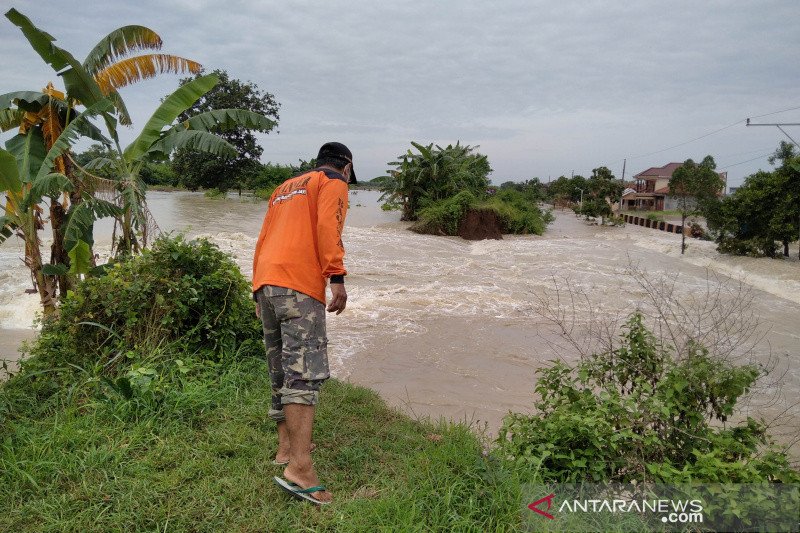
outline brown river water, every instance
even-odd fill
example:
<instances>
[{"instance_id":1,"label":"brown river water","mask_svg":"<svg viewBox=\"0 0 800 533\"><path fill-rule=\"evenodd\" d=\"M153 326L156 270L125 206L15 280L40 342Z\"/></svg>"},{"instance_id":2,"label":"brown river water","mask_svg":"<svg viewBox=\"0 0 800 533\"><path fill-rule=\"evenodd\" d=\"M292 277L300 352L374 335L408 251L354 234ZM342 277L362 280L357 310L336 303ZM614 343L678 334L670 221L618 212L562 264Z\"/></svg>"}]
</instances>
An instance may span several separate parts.
<instances>
[{"instance_id":1,"label":"brown river water","mask_svg":"<svg viewBox=\"0 0 800 533\"><path fill-rule=\"evenodd\" d=\"M508 236L502 240L471 242L456 238L417 235L407 230L396 212L381 211L377 192L352 191L345 233L348 300L346 312L328 319L329 352L333 376L378 390L387 401L412 414L467 421L495 432L507 411L528 412L532 406L535 371L554 358L577 361L581 349L590 349L598 331L640 308L651 316L666 306L654 306L641 282L654 284L649 293L661 291L668 280L671 300L680 303L669 320L701 334L710 330L727 332L718 348L734 360L760 362L773 370L747 403L746 413L775 421L775 432L783 442L791 443L800 427L800 263L796 260L775 260L721 256L713 243L692 240L685 256L680 255L680 236L629 225L621 228L591 226L568 212L559 212L544 236ZM206 236L235 257L245 275L250 276L252 252L267 204L247 198L210 199L197 192L150 192L149 204L162 230ZM31 284L21 261L22 243L12 240L0 246L0 358L15 359L20 341L36 334L30 326L38 309L37 296L23 293ZM557 315L576 341L570 345L548 317ZM110 234L108 225L97 230Z\"/></svg>"}]
</instances>

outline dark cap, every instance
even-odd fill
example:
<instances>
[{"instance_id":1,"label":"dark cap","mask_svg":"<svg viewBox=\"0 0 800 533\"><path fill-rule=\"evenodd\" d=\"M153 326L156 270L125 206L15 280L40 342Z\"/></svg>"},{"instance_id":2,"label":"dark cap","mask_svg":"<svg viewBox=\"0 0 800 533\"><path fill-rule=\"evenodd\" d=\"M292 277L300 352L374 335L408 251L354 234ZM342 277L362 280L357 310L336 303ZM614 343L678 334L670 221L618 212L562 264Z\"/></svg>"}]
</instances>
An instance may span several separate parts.
<instances>
[{"instance_id":1,"label":"dark cap","mask_svg":"<svg viewBox=\"0 0 800 533\"><path fill-rule=\"evenodd\" d=\"M352 168L353 159L351 151L343 144L338 142L327 142L320 148L317 159L339 159L344 167L349 162L351 165L351 170L350 183L356 184L357 182L355 171L353 167Z\"/></svg>"}]
</instances>

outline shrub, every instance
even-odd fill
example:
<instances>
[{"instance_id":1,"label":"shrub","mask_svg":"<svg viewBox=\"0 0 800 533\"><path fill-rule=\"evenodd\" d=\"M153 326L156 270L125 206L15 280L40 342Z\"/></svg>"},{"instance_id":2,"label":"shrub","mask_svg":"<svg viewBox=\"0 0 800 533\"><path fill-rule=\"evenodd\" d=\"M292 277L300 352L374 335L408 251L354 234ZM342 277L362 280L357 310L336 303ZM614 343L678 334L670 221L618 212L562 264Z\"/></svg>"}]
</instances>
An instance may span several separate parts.
<instances>
[{"instance_id":1,"label":"shrub","mask_svg":"<svg viewBox=\"0 0 800 533\"><path fill-rule=\"evenodd\" d=\"M777 255L778 247L774 240L766 238L759 238L743 239L723 236L719 238L717 250L722 253L737 255L744 255L754 257L774 257Z\"/></svg>"},{"instance_id":2,"label":"shrub","mask_svg":"<svg viewBox=\"0 0 800 533\"><path fill-rule=\"evenodd\" d=\"M180 340L188 350L211 354L234 349L244 341L260 338L260 328L254 315L250 285L231 258L205 239L187 241L183 236L174 238L160 237L149 250L131 260L113 265L105 276L86 279L62 305L59 319L44 328L74 328L76 342L86 351L117 343L133 349L167 341Z\"/></svg>"},{"instance_id":3,"label":"shrub","mask_svg":"<svg viewBox=\"0 0 800 533\"><path fill-rule=\"evenodd\" d=\"M57 317L45 321L40 336L31 346L30 357L22 362L22 372L3 387L4 398L0 405L0 415L40 408L47 400L60 401L74 389L84 396L112 394L128 399L135 397L155 403L172 389L179 391L186 375L211 369L226 357L263 354L260 322L256 319L249 284L233 260L206 240L188 241L180 237L159 237L150 250L107 269L105 276L84 279L63 301Z\"/></svg>"},{"instance_id":4,"label":"shrub","mask_svg":"<svg viewBox=\"0 0 800 533\"><path fill-rule=\"evenodd\" d=\"M420 209L418 221L410 229L418 233L457 236L460 223L470 210L490 210L495 213L500 224L499 233L530 234L542 235L547 225L554 219L550 211L543 213L534 199L527 194L510 188L499 190L492 196L480 202L471 191L462 191L453 197L435 202L428 202Z\"/></svg>"},{"instance_id":5,"label":"shrub","mask_svg":"<svg viewBox=\"0 0 800 533\"><path fill-rule=\"evenodd\" d=\"M559 482L594 481L651 481L674 483L687 481L751 483L765 481L798 482L800 476L789 467L786 455L772 444L762 423L748 417L745 422L718 427L713 421L726 422L734 413L737 402L750 388L763 371L755 366L735 366L710 356L704 346L692 345L686 357L677 361L668 347L661 346L643 323L643 315L636 313L628 320L619 348L592 356L571 367L560 361L540 371L535 415L510 414L505 419L497 440L501 455L521 468L536 471L546 479Z\"/></svg>"},{"instance_id":6,"label":"shrub","mask_svg":"<svg viewBox=\"0 0 800 533\"><path fill-rule=\"evenodd\" d=\"M547 225L555 219L550 211L543 212L536 203L536 197L508 188L499 191L491 198L480 204L479 207L493 209L504 225L504 233L543 235Z\"/></svg>"},{"instance_id":7,"label":"shrub","mask_svg":"<svg viewBox=\"0 0 800 533\"><path fill-rule=\"evenodd\" d=\"M419 211L418 220L410 229L419 233L446 235L452 236L457 234L459 224L469 208L476 202L475 195L469 191L462 191L454 196L428 205Z\"/></svg>"},{"instance_id":8,"label":"shrub","mask_svg":"<svg viewBox=\"0 0 800 533\"><path fill-rule=\"evenodd\" d=\"M649 213L646 215L646 219L653 221L659 222L663 222L664 221L664 217L662 215L654 213Z\"/></svg>"},{"instance_id":9,"label":"shrub","mask_svg":"<svg viewBox=\"0 0 800 533\"><path fill-rule=\"evenodd\" d=\"M257 173L253 175L247 183L248 187L254 190L272 190L295 174L295 168L291 166L271 163L267 163L261 167Z\"/></svg>"},{"instance_id":10,"label":"shrub","mask_svg":"<svg viewBox=\"0 0 800 533\"><path fill-rule=\"evenodd\" d=\"M254 190L253 194L256 198L267 201L271 198L271 196L279 184L275 184L264 188Z\"/></svg>"},{"instance_id":11,"label":"shrub","mask_svg":"<svg viewBox=\"0 0 800 533\"><path fill-rule=\"evenodd\" d=\"M179 178L170 165L166 163L148 163L143 165L140 171L140 175L147 185L156 185L179 186Z\"/></svg>"}]
</instances>

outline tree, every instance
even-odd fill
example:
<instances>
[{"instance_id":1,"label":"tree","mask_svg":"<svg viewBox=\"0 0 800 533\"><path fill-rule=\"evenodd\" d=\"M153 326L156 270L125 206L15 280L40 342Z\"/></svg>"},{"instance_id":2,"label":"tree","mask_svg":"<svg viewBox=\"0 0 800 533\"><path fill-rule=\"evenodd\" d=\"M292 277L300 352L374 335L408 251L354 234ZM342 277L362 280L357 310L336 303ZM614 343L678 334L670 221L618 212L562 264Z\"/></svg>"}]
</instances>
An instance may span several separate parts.
<instances>
[{"instance_id":1,"label":"tree","mask_svg":"<svg viewBox=\"0 0 800 533\"><path fill-rule=\"evenodd\" d=\"M280 106L271 93L260 91L256 84L233 79L223 70L216 70L212 73L219 78L219 82L215 87L196 102L178 118L182 121L193 115L210 111L236 108L248 110L271 119L269 123L265 123L254 129L239 127L225 130L213 129L209 131L217 134L236 149L238 155L230 159L222 158L211 154L188 150L178 150L172 162L173 170L183 179L183 183L192 190L199 188L216 188L223 191L233 188L240 189L261 170L260 158L264 150L258 143L253 131L267 133L274 129L279 119L278 111ZM182 86L198 78L200 73L193 78L181 79Z\"/></svg>"},{"instance_id":2,"label":"tree","mask_svg":"<svg viewBox=\"0 0 800 533\"><path fill-rule=\"evenodd\" d=\"M581 201L582 194L588 191L586 178L580 175L576 175L569 178L565 176L561 176L552 182L547 187L547 192L548 196L553 203L562 202L577 203Z\"/></svg>"},{"instance_id":3,"label":"tree","mask_svg":"<svg viewBox=\"0 0 800 533\"><path fill-rule=\"evenodd\" d=\"M507 181L500 184L499 190L515 190L523 194L528 199L532 201L540 201L544 199L544 188L538 177L531 178L522 182Z\"/></svg>"},{"instance_id":4,"label":"tree","mask_svg":"<svg viewBox=\"0 0 800 533\"><path fill-rule=\"evenodd\" d=\"M681 224L684 228L682 234L681 251L682 255L686 250L685 238L686 234L685 225L687 217L701 214L705 204L716 199L724 186L724 182L715 170L716 165L712 156L707 155L699 165L691 159L687 159L682 166L675 170L669 182L669 194L677 199L677 206L682 218Z\"/></svg>"},{"instance_id":5,"label":"tree","mask_svg":"<svg viewBox=\"0 0 800 533\"><path fill-rule=\"evenodd\" d=\"M200 65L188 59L161 53L130 56L138 51L161 49L162 39L150 29L142 26L124 26L113 31L100 40L83 62L79 62L67 51L56 46L54 38L36 27L30 20L15 9L11 9L4 16L20 29L38 55L57 72L64 82L66 92L59 91L50 82L42 92L18 91L0 96L0 128L4 131L19 127L19 133L5 145L19 162L28 161L19 165L16 172L25 201L14 208L14 215L4 219L10 224L17 222L16 230L26 243L26 262L39 291L46 314L54 311L57 292L63 295L72 287L74 274L84 272L72 264L79 242L68 240L74 231L73 216L83 202L92 199L97 183L84 173L75 172L69 149L59 149L53 161L43 159L45 153L49 155L64 132L75 122L75 127L64 142L70 145L75 136L86 136L107 145L111 143L89 120L74 121L80 115L76 107L95 108L102 115L112 137L116 142L116 123L130 124L130 118L117 89L143 79L167 72L182 73L199 72ZM42 262L38 232L48 220L53 230L50 264ZM91 226L80 243L81 251L88 243L89 249L80 256L91 256ZM108 206L99 211L99 202L92 202L93 217L110 213ZM45 208L38 206L46 197L50 216L47 220L41 218ZM0 224L0 233L8 233L9 227ZM3 186L13 184L15 179L8 178ZM47 168L47 173L39 175L39 168ZM106 100L114 107L99 103ZM7 195L17 194L5 188Z\"/></svg>"},{"instance_id":6,"label":"tree","mask_svg":"<svg viewBox=\"0 0 800 533\"><path fill-rule=\"evenodd\" d=\"M380 179L381 199L386 201L387 205L400 207L402 211L402 220L416 220L419 209L440 200L450 198L463 191L468 191L478 197L484 197L489 184L488 175L492 171L486 156L476 153L477 147L457 144L443 147L431 144L426 146L413 142L411 144L419 153L414 153L410 150L388 165L395 167Z\"/></svg>"},{"instance_id":7,"label":"tree","mask_svg":"<svg viewBox=\"0 0 800 533\"><path fill-rule=\"evenodd\" d=\"M784 256L789 256L789 244L800 234L800 158L796 157L792 145L782 142L773 156L769 159L771 163L782 162L773 172L760 171L746 178L744 185L721 202L709 203L703 210L710 227L716 233L720 252L742 255L765 255L773 258L777 253L776 241L782 243Z\"/></svg>"},{"instance_id":8,"label":"tree","mask_svg":"<svg viewBox=\"0 0 800 533\"><path fill-rule=\"evenodd\" d=\"M181 149L207 153L222 158L232 158L236 156L236 148L212 131L222 132L237 128L267 129L274 124L270 119L253 111L242 109L227 109L211 110L194 115L174 124L178 116L185 116L185 112L199 99L217 85L218 78L212 74L199 77L181 86L161 103L134 141L123 150L118 146L118 158L111 160L103 157L96 159L86 166L87 171L110 166L116 170L117 178L115 188L123 212L118 219L121 229L121 239L115 244L118 254L125 255L139 252L147 243L151 218L145 202L146 185L140 175L143 165L149 161L167 159L171 153Z\"/></svg>"},{"instance_id":9,"label":"tree","mask_svg":"<svg viewBox=\"0 0 800 533\"><path fill-rule=\"evenodd\" d=\"M602 166L592 170L592 176L586 182L586 188L588 192L587 198L585 198L579 212L587 217L600 217L602 226L605 222L605 218L613 216L611 206L611 202L621 194L622 190L622 186L620 182L607 167ZM584 179L577 175L576 178Z\"/></svg>"}]
</instances>

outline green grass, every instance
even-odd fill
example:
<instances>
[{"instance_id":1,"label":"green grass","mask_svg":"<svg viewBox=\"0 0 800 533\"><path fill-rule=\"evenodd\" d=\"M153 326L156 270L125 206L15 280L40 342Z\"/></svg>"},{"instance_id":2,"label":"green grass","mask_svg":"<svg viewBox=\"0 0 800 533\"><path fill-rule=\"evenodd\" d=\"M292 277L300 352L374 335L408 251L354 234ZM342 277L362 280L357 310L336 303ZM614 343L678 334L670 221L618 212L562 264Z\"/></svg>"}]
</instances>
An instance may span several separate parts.
<instances>
[{"instance_id":1,"label":"green grass","mask_svg":"<svg viewBox=\"0 0 800 533\"><path fill-rule=\"evenodd\" d=\"M414 421L387 406L374 392L331 379L323 388L313 437L319 446L313 457L321 477L335 495L334 504L320 508L290 498L273 484L272 475L281 475L282 468L271 464L277 444L274 422L268 421L269 385L265 363L252 359L230 364L212 381L199 382L169 397L158 412L143 411L139 416L130 402L105 400L63 407L37 419L17 419L0 428L0 531L307 531L316 530L359 531L502 531L520 528L520 479L484 453L482 441L466 426Z\"/></svg>"}]
</instances>

